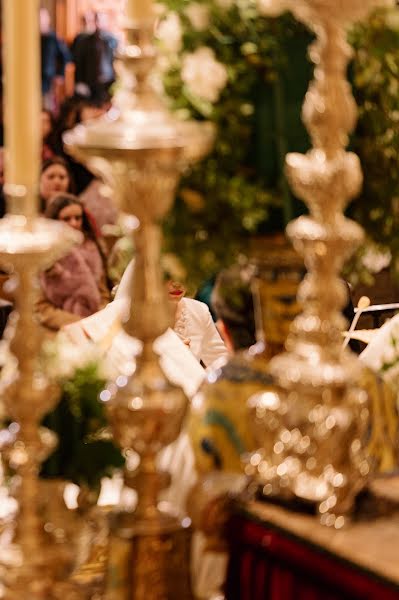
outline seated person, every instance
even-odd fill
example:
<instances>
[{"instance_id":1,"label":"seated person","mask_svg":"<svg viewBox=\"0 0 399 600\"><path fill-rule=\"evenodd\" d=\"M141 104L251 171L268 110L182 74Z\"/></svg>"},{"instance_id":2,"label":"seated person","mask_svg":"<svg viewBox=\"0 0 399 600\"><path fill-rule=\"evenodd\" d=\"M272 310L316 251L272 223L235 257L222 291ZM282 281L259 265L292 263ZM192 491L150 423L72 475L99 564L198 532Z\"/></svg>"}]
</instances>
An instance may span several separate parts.
<instances>
[{"instance_id":1,"label":"seated person","mask_svg":"<svg viewBox=\"0 0 399 600\"><path fill-rule=\"evenodd\" d=\"M182 284L168 279L166 284L167 288L167 296L171 304L175 317L174 327L157 340L157 347L160 354L167 354L172 362L176 363L177 356L181 354L182 366L182 372L179 382L183 387L186 380L184 373L185 365L192 378L195 371L196 375L191 383L187 382L185 390L190 389L189 397L196 391L204 376L203 370L193 365L192 357L205 366L209 366L218 359L225 359L228 355L228 351L213 322L208 308L204 303L185 297L185 289ZM114 300L104 310L93 316L80 322L77 326L70 326L64 329L64 333L78 342L82 335L107 348L112 356L118 346L127 354L137 352L137 341L132 342L132 338L123 333L122 322L127 318L130 308L130 297L131 281L134 274L134 261L132 260L127 267L119 285ZM174 346L174 352L168 351L167 344ZM135 343L135 351L129 346ZM127 348L122 349L123 343ZM197 386L192 386L195 381ZM190 351L188 356L186 349ZM177 370L172 366L173 371Z\"/></svg>"},{"instance_id":2,"label":"seated person","mask_svg":"<svg viewBox=\"0 0 399 600\"><path fill-rule=\"evenodd\" d=\"M168 298L171 304L175 320L173 330L189 348L193 355L206 367L210 366L218 359L228 357L228 351L212 319L209 309L205 303L185 297L186 289L181 283L174 281L169 274L165 274ZM134 270L134 261L132 260L125 271L117 290L115 300L128 299L130 293L131 281Z\"/></svg>"},{"instance_id":3,"label":"seated person","mask_svg":"<svg viewBox=\"0 0 399 600\"><path fill-rule=\"evenodd\" d=\"M215 469L240 472L242 468L241 456L256 449L256 445L250 425L249 412L247 403L252 394L272 388L272 381L267 372L267 357L263 354L263 344L256 345L255 328L254 305L250 284L245 272L237 265L221 272L217 277L211 297L212 306L218 318L217 325L229 350L236 353L225 365L215 371L211 383L205 382L194 400L190 421L189 432L194 450L197 468L201 472L211 471Z\"/></svg>"},{"instance_id":4,"label":"seated person","mask_svg":"<svg viewBox=\"0 0 399 600\"><path fill-rule=\"evenodd\" d=\"M46 208L45 217L61 220L70 226L83 233L84 239L80 245L73 247L71 251L40 276L41 296L37 303L36 310L40 323L48 329L56 331L66 324L72 323L98 311L110 300L110 293L108 287L104 256L94 226L79 199L75 196L66 193L55 196Z\"/></svg>"}]
</instances>

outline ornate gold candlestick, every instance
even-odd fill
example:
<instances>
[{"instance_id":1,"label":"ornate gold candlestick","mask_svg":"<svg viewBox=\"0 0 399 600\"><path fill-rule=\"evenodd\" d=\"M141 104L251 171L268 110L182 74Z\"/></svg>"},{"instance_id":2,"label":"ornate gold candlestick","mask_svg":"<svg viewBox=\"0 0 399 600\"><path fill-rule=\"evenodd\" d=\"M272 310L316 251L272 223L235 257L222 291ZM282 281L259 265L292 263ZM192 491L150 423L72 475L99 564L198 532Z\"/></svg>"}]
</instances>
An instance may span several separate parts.
<instances>
[{"instance_id":1,"label":"ornate gold candlestick","mask_svg":"<svg viewBox=\"0 0 399 600\"><path fill-rule=\"evenodd\" d=\"M175 189L182 169L189 163L198 159L210 149L214 130L206 124L177 121L167 110L152 84L151 70L155 60L155 52L152 40L154 21L147 16L142 22L127 22L127 45L120 55L120 89L116 95L114 107L105 119L67 133L63 138L68 150L111 184L122 210L139 218L140 225L133 235L137 254L132 283L132 300L129 320L124 324L126 332L142 341L143 347L136 366L126 364L126 376L119 377L108 401L108 411L115 439L124 450L135 449L142 459L136 475L126 471L124 482L138 491L138 504L134 513L116 513L112 526L109 562L105 596L108 600L186 598L191 596L188 574L188 539L183 520L170 513L158 509L158 491L168 483L168 477L157 472L155 461L157 453L178 437L188 403L181 389L169 383L159 364L159 358L153 351L153 341L164 332L171 322L160 264L160 221L172 205Z\"/></svg>"},{"instance_id":2,"label":"ornate gold candlestick","mask_svg":"<svg viewBox=\"0 0 399 600\"><path fill-rule=\"evenodd\" d=\"M303 117L314 146L306 155L288 154L286 162L286 170L294 191L306 201L311 216L301 217L288 226L287 231L297 251L304 256L308 274L297 293L304 311L295 319L286 343L287 352L272 360L269 368L279 384L279 393L263 394L256 403L256 416L263 429L262 451L253 455L252 462L266 494L276 494L289 497L294 496L317 503L323 524L339 527L345 522L343 516L352 506L356 493L365 485L370 468L366 455L364 438L368 423L367 395L359 386L361 366L349 352L342 352L343 318L340 311L346 299L345 284L338 278L344 262L362 239L361 227L342 216L346 205L359 191L362 179L359 161L356 155L345 151L349 134L355 125L356 107L346 77L346 69L351 53L346 40L346 30L348 26L366 16L371 9L381 3L376 0L264 0L261 6L273 15L287 8L315 32L317 38L310 48L310 56L315 65L314 79L309 87L303 108Z\"/></svg>"},{"instance_id":3,"label":"ornate gold candlestick","mask_svg":"<svg viewBox=\"0 0 399 600\"><path fill-rule=\"evenodd\" d=\"M63 224L37 217L40 152L40 55L39 0L5 0L2 4L4 85L5 97L5 170L7 205L10 214L0 221L0 262L6 271L12 271L17 277L18 283L15 294L15 311L12 317L14 334L10 342L10 351L14 356L3 366L0 382L0 392L6 418L11 420L10 430L15 436L6 451L11 468L16 470L18 482L16 494L18 501L18 513L13 528L10 545L2 544L0 561L1 597L7 600L20 600L25 597L34 600L47 600L57 598L73 558L71 550L60 543L59 531L44 522L40 513L38 475L41 463L56 444L55 435L40 426L42 418L56 403L58 395L56 386L48 380L42 370L39 358L42 342L40 327L34 316L35 299L38 286L38 273L49 266L73 244L81 239L81 235ZM74 598L73 591L68 587L68 598Z\"/></svg>"},{"instance_id":4,"label":"ornate gold candlestick","mask_svg":"<svg viewBox=\"0 0 399 600\"><path fill-rule=\"evenodd\" d=\"M0 262L8 270L11 266L19 281L16 291L16 325L10 348L17 362L15 369L4 368L1 381L1 393L6 415L14 421L13 430L16 434L16 440L7 451L11 468L15 469L20 479L17 494L19 508L12 545L4 551L3 557L9 557L2 578L5 600L19 600L24 597L40 600L56 597L56 581L60 582L66 575L73 559L66 548L58 544L53 532L47 532L38 512L39 487L38 476L41 462L45 459L56 444L55 435L39 425L43 417L56 404L58 397L58 389L43 373L38 359L42 342L40 327L33 315L36 295L38 272L49 266L74 243L80 240L79 234L61 223L51 222L41 218L27 218L23 215L9 215L0 221Z\"/></svg>"}]
</instances>

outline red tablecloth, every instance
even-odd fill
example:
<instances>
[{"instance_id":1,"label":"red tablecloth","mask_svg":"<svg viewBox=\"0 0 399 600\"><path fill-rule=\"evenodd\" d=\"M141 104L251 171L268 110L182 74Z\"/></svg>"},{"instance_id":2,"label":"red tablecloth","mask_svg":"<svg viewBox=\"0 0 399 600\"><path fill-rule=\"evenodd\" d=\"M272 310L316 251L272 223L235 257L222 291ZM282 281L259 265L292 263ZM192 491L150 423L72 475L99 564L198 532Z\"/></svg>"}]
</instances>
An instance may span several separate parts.
<instances>
[{"instance_id":1,"label":"red tablecloth","mask_svg":"<svg viewBox=\"0 0 399 600\"><path fill-rule=\"evenodd\" d=\"M257 522L244 514L237 514L232 517L228 530L230 554L225 593L227 600L399 600L399 587L374 575L370 572L335 556L324 550L267 523Z\"/></svg>"}]
</instances>

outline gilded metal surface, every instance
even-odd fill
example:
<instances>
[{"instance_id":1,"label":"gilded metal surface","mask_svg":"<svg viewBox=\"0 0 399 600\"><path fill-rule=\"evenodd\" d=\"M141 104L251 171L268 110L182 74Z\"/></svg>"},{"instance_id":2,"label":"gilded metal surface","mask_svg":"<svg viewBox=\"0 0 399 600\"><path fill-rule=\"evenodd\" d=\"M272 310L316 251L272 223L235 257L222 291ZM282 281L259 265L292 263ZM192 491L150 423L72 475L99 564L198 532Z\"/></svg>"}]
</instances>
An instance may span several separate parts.
<instances>
[{"instance_id":1,"label":"gilded metal surface","mask_svg":"<svg viewBox=\"0 0 399 600\"><path fill-rule=\"evenodd\" d=\"M1 577L6 600L15 600L28 597L33 600L42 600L55 597L56 581L61 581L66 575L71 563L71 557L66 548L56 539L55 530L46 531L40 514L38 473L41 463L55 446L55 436L40 426L43 416L57 403L58 389L43 373L38 359L42 342L41 328L33 317L39 271L51 264L73 244L81 239L79 234L63 224L39 218L27 218L23 215L7 215L0 223L0 262L6 270L12 270L17 274L19 283L16 292L15 313L12 321L14 330L10 345L16 364L14 369L7 365L3 368L0 384L0 389L5 415L14 422L12 429L16 439L6 453L11 468L20 476L17 497L19 508L12 542L2 553Z\"/></svg>"},{"instance_id":2,"label":"gilded metal surface","mask_svg":"<svg viewBox=\"0 0 399 600\"><path fill-rule=\"evenodd\" d=\"M109 389L107 409L115 439L128 455L133 450L140 455L140 463L136 472L125 471L125 483L138 491L138 502L135 512L118 512L113 522L104 597L108 600L129 600L191 598L188 580L189 554L187 543L181 542L189 537L188 523L170 512L162 512L158 507L158 492L168 484L168 475L157 472L156 457L159 451L178 437L187 408L187 400L182 390L168 382L153 350L153 341L168 328L171 320L160 264L161 231L160 222L173 203L174 192L182 169L189 163L200 158L210 149L214 130L207 124L178 121L166 108L152 84L151 73L156 54L152 40L153 21L142 23L129 23L127 29L127 44L119 57L120 85L113 108L104 119L77 128L63 136L68 151L84 162L112 186L121 211L139 218L140 225L133 233L136 252L135 266L132 282L132 298L130 315L124 326L127 333L143 341L142 353L123 367L123 373Z\"/></svg>"},{"instance_id":3,"label":"gilded metal surface","mask_svg":"<svg viewBox=\"0 0 399 600\"><path fill-rule=\"evenodd\" d=\"M356 119L356 106L345 74L351 53L346 38L346 28L379 4L377 0L282 0L281 7L290 9L296 17L314 30L317 40L311 45L309 54L315 65L314 78L309 87L303 107L303 118L314 147L306 154L288 154L286 161L286 171L293 190L308 206L311 215L301 217L288 226L287 231L295 248L304 258L308 273L298 291L298 299L304 310L293 322L286 343L287 352L274 358L269 365L279 387L275 392L260 393L256 407L257 434L263 450L253 454L250 467L262 483L264 494L299 498L317 503L322 523L340 528L344 522L344 516L351 508L356 494L366 483L370 470L365 440L369 419L367 396L360 386L361 367L348 351L342 352L343 318L340 311L345 302L345 287L339 276L344 262L363 238L360 226L342 216L347 203L359 192L362 178L358 156L344 150ZM275 3L265 0L262 5L270 8Z\"/></svg>"}]
</instances>

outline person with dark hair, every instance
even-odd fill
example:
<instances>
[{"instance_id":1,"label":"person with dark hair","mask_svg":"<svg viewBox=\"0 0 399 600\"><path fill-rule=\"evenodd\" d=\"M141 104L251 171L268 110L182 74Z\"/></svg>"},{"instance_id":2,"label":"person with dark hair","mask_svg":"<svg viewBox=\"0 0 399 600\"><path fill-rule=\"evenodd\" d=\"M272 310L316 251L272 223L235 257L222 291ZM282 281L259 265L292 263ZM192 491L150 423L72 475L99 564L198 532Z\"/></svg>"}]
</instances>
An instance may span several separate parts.
<instances>
[{"instance_id":1,"label":"person with dark hair","mask_svg":"<svg viewBox=\"0 0 399 600\"><path fill-rule=\"evenodd\" d=\"M71 173L65 160L60 156L53 156L43 162L39 182L39 190L41 205L41 211L44 212L52 199L55 195L61 193L74 192L74 186Z\"/></svg>"},{"instance_id":2,"label":"person with dark hair","mask_svg":"<svg viewBox=\"0 0 399 600\"><path fill-rule=\"evenodd\" d=\"M105 259L95 224L79 199L75 195L65 193L55 196L50 202L45 211L45 216L49 218L63 221L71 227L83 233L83 240L81 244L73 248L69 254L59 260L49 269L41 274L40 281L42 294L37 304L37 313L40 323L49 330L57 331L64 325L75 322L98 311L110 301L110 294L107 278Z\"/></svg>"},{"instance_id":3,"label":"person with dark hair","mask_svg":"<svg viewBox=\"0 0 399 600\"><path fill-rule=\"evenodd\" d=\"M222 366L218 366L202 387L198 402L193 403L189 430L198 470L204 472L215 470L242 471L242 455L255 449L255 443L249 423L247 401L253 395L272 388L272 380L267 371L267 361L262 343L256 344L255 311L251 283L252 277L250 269L236 265L219 273L211 297L211 302L217 317L217 326L225 343L231 354L230 359Z\"/></svg>"},{"instance_id":4,"label":"person with dark hair","mask_svg":"<svg viewBox=\"0 0 399 600\"><path fill-rule=\"evenodd\" d=\"M208 367L214 363L228 357L228 352L212 319L209 309L205 303L186 297L186 290L183 284L173 279L169 273L164 272L164 276L167 294L174 320L173 330L189 349L192 354L203 366ZM126 268L118 287L115 300L126 299L130 302L130 287L135 265L133 259Z\"/></svg>"},{"instance_id":5,"label":"person with dark hair","mask_svg":"<svg viewBox=\"0 0 399 600\"><path fill-rule=\"evenodd\" d=\"M75 50L84 39L95 31L95 14L92 10L88 10L81 15L80 20L81 27L79 31L74 38L70 47L73 56L75 54Z\"/></svg>"},{"instance_id":6,"label":"person with dark hair","mask_svg":"<svg viewBox=\"0 0 399 600\"><path fill-rule=\"evenodd\" d=\"M253 345L256 341L253 297L249 283L244 274L239 266L235 266L228 269L221 271L217 278L211 296L211 301L212 307L217 317L217 326L224 340L226 345L231 352L247 348Z\"/></svg>"},{"instance_id":7,"label":"person with dark hair","mask_svg":"<svg viewBox=\"0 0 399 600\"><path fill-rule=\"evenodd\" d=\"M117 39L110 33L105 30L105 17L104 13L95 13L95 29L93 33L83 35L74 41L73 46L73 57L76 69L75 74L75 90L78 95L88 98L94 101L104 102L109 95L109 89L115 79L115 74L113 62L118 43Z\"/></svg>"},{"instance_id":8,"label":"person with dark hair","mask_svg":"<svg viewBox=\"0 0 399 600\"><path fill-rule=\"evenodd\" d=\"M55 124L53 137L56 154L63 157L72 175L74 184L77 189L73 191L78 195L84 191L94 179L94 175L82 164L74 159L64 151L63 139L62 138L64 132L73 128L78 124L82 122L82 117L87 108L94 108L92 103L80 97L74 96L65 100L61 106L59 116Z\"/></svg>"},{"instance_id":9,"label":"person with dark hair","mask_svg":"<svg viewBox=\"0 0 399 600\"><path fill-rule=\"evenodd\" d=\"M42 107L41 114L42 145L42 152L41 157L43 162L54 157L56 155L54 143L54 129L55 121L52 112L48 109Z\"/></svg>"}]
</instances>

